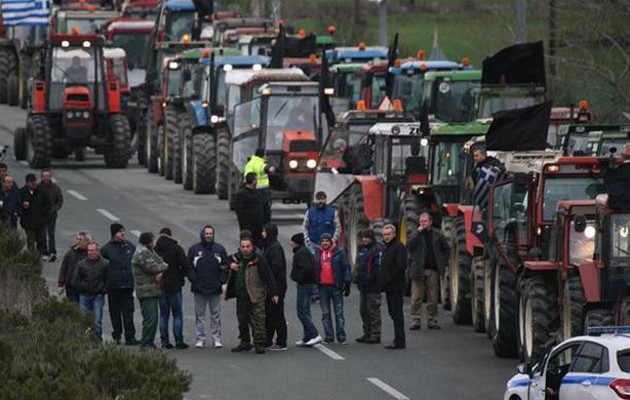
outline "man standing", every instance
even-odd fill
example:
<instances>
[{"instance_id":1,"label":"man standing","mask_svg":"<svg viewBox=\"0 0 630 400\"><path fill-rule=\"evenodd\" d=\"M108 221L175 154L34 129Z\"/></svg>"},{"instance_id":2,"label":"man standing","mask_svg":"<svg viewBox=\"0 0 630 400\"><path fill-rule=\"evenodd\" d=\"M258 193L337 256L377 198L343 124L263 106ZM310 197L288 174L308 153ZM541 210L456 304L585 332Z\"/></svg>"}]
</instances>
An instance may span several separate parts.
<instances>
[{"instance_id":1,"label":"man standing","mask_svg":"<svg viewBox=\"0 0 630 400\"><path fill-rule=\"evenodd\" d=\"M200 232L200 242L190 247L187 256L187 264L191 267L192 287L195 303L196 333L196 349L205 347L206 335L205 323L206 315L206 307L210 308L210 333L213 340L214 348L222 348L221 325L221 301L222 285L227 281L228 273L229 258L224 246L214 241L215 231L213 226L207 224Z\"/></svg>"},{"instance_id":2,"label":"man standing","mask_svg":"<svg viewBox=\"0 0 630 400\"><path fill-rule=\"evenodd\" d=\"M93 314L94 320L94 338L97 343L102 343L102 319L104 302L104 298L106 291L107 273L109 262L100 255L98 243L92 242L87 247L87 257L78 262L78 273L77 284L79 292L79 302L81 311L85 313L89 312Z\"/></svg>"},{"instance_id":3,"label":"man standing","mask_svg":"<svg viewBox=\"0 0 630 400\"><path fill-rule=\"evenodd\" d=\"M30 173L25 176L25 186L20 189L19 194L21 208L20 215L20 224L26 233L27 239L27 246L30 251L35 250L35 244L43 259L46 253L46 235L45 231L47 219L50 211L50 203L48 198L44 193L41 187L37 185L37 179L35 174Z\"/></svg>"},{"instance_id":4,"label":"man standing","mask_svg":"<svg viewBox=\"0 0 630 400\"><path fill-rule=\"evenodd\" d=\"M160 284L163 277L163 272L167 270L168 266L158 254L154 250L154 245L155 241L153 232L143 232L139 238L139 245L133 254L132 263L134 271L136 294L140 303L143 320L142 325L141 349L148 349L155 348L154 340L158 325L158 303L161 293Z\"/></svg>"},{"instance_id":5,"label":"man standing","mask_svg":"<svg viewBox=\"0 0 630 400\"><path fill-rule=\"evenodd\" d=\"M58 185L52 181L52 175L51 171L47 169L43 169L41 173L41 181L40 186L48 198L50 203L50 211L47 219L45 232L47 237L47 249L49 258L48 262L55 262L57 259L56 253L55 232L58 211L63 207L63 196L62 191Z\"/></svg>"},{"instance_id":6,"label":"man standing","mask_svg":"<svg viewBox=\"0 0 630 400\"><path fill-rule=\"evenodd\" d=\"M264 149L257 149L245 166L243 176L245 180L248 173L252 172L256 175L257 181L257 189L261 195L263 203L264 216L263 219L263 225L271 221L271 210L270 187L269 174L275 173L276 169L274 166L269 166L264 158Z\"/></svg>"},{"instance_id":7,"label":"man standing","mask_svg":"<svg viewBox=\"0 0 630 400\"><path fill-rule=\"evenodd\" d=\"M303 326L303 338L295 343L298 347L312 346L321 342L322 340L313 322L311 314L311 295L316 289L317 278L316 276L315 261L312 253L305 246L304 233L298 233L291 237L290 244L293 249L293 256L291 278L297 285L297 314Z\"/></svg>"},{"instance_id":8,"label":"man standing","mask_svg":"<svg viewBox=\"0 0 630 400\"><path fill-rule=\"evenodd\" d=\"M421 328L422 307L425 296L427 301L428 329L440 329L437 320L437 308L439 296L439 277L448 265L450 248L443 234L439 230L432 228L433 220L429 213L422 213L419 218L419 226L417 231L410 236L407 245L410 255L410 264L409 274L411 281L411 320L410 330L416 330Z\"/></svg>"},{"instance_id":9,"label":"man standing","mask_svg":"<svg viewBox=\"0 0 630 400\"><path fill-rule=\"evenodd\" d=\"M327 204L327 196L325 192L320 191L315 194L315 204L308 208L303 224L303 229L306 245L314 255L318 248L321 240L321 236L325 233L332 237L335 242L338 241L341 231L341 225L338 212L335 208Z\"/></svg>"},{"instance_id":10,"label":"man standing","mask_svg":"<svg viewBox=\"0 0 630 400\"><path fill-rule=\"evenodd\" d=\"M316 275L318 278L318 285L320 300L320 306L322 313L322 319L325 336L324 343L333 343L336 337L340 344L347 344L346 338L344 313L343 306L343 297L350 296L351 278L350 267L346 256L344 252L338 248L332 238L327 232L321 235L321 241L320 248L315 252L316 270ZM333 327L331 315L331 302L334 310L335 318L336 336Z\"/></svg>"},{"instance_id":11,"label":"man standing","mask_svg":"<svg viewBox=\"0 0 630 400\"><path fill-rule=\"evenodd\" d=\"M134 306L133 294L134 288L134 281L131 261L136 248L133 244L125 239L125 229L123 225L119 223L114 223L110 225L111 240L101 248L101 255L110 262L107 285L109 313L113 329L112 337L118 345L121 341L121 337L124 325L125 345L135 345L139 343L135 337L135 329L133 317L135 311Z\"/></svg>"},{"instance_id":12,"label":"man standing","mask_svg":"<svg viewBox=\"0 0 630 400\"><path fill-rule=\"evenodd\" d=\"M363 335L355 340L361 343L375 344L381 342L381 314L380 310L381 302L381 295L378 283L384 247L381 243L376 242L373 229L366 229L361 232L361 238L362 244L358 247L357 258L353 275L360 293L360 314L363 324Z\"/></svg>"},{"instance_id":13,"label":"man standing","mask_svg":"<svg viewBox=\"0 0 630 400\"><path fill-rule=\"evenodd\" d=\"M386 349L404 349L406 345L404 327L403 302L405 287L405 271L407 267L407 252L404 245L400 243L396 236L396 229L394 225L388 224L383 227L383 237L385 245L379 278L379 285L386 294L386 298L388 307L388 312L394 323L394 341L390 344L385 346Z\"/></svg>"},{"instance_id":14,"label":"man standing","mask_svg":"<svg viewBox=\"0 0 630 400\"><path fill-rule=\"evenodd\" d=\"M18 212L20 208L19 190L14 182L13 177L6 175L0 183L0 224L14 228L17 228Z\"/></svg>"},{"instance_id":15,"label":"man standing","mask_svg":"<svg viewBox=\"0 0 630 400\"><path fill-rule=\"evenodd\" d=\"M264 212L264 204L262 196L256 189L257 181L255 173L251 172L245 176L245 185L238 193L235 198L234 208L237 215L240 231L247 230L253 234L255 244L258 248L262 246L260 235L263 226Z\"/></svg>"},{"instance_id":16,"label":"man standing","mask_svg":"<svg viewBox=\"0 0 630 400\"><path fill-rule=\"evenodd\" d=\"M249 328L251 323L253 330L253 336L256 354L265 354L264 344L266 339L265 322L265 301L268 294L270 295L272 302L277 304L279 300L277 288L272 274L263 256L256 253L251 233L244 231L241 235L239 251L233 257L230 266L231 273L226 292L226 299L237 298L237 314L240 344L230 351L235 352L248 352L252 347Z\"/></svg>"},{"instance_id":17,"label":"man standing","mask_svg":"<svg viewBox=\"0 0 630 400\"><path fill-rule=\"evenodd\" d=\"M87 257L88 244L91 242L91 236L86 232L82 231L77 233L75 245L67 251L63 258L58 277L58 286L57 291L58 295L62 295L65 291L67 299L71 302L79 303L79 295L77 279L78 271L78 263Z\"/></svg>"},{"instance_id":18,"label":"man standing","mask_svg":"<svg viewBox=\"0 0 630 400\"><path fill-rule=\"evenodd\" d=\"M272 296L268 293L265 306L266 316L266 347L271 350L287 350L287 327L284 312L284 300L287 288L286 271L286 261L284 251L277 239L278 235L278 227L273 223L267 223L262 230L262 235L264 246L264 257L273 275L278 291L278 301L274 303L272 300ZM277 333L275 345L273 342L274 334Z\"/></svg>"},{"instance_id":19,"label":"man standing","mask_svg":"<svg viewBox=\"0 0 630 400\"><path fill-rule=\"evenodd\" d=\"M161 348L172 349L173 347L169 340L169 314L172 313L173 317L173 332L176 349L185 349L189 347L183 340L183 318L182 295L182 288L185 283L185 278L188 274L188 265L185 251L173 237L170 228L162 228L154 249L157 254L168 264L168 269L164 272L162 280L162 292L159 300L160 316L160 326Z\"/></svg>"}]
</instances>

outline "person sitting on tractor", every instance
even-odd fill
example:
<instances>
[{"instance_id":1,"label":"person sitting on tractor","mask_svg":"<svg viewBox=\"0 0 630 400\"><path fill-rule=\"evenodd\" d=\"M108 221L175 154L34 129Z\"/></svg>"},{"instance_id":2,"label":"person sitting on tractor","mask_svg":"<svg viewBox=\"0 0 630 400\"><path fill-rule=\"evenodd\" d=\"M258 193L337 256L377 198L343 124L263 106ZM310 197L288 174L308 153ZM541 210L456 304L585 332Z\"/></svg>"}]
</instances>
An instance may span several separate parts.
<instances>
[{"instance_id":1,"label":"person sitting on tractor","mask_svg":"<svg viewBox=\"0 0 630 400\"><path fill-rule=\"evenodd\" d=\"M87 68L81 64L81 58L75 55L72 59L72 63L70 67L66 70L66 74L68 83L87 83Z\"/></svg>"},{"instance_id":2,"label":"person sitting on tractor","mask_svg":"<svg viewBox=\"0 0 630 400\"><path fill-rule=\"evenodd\" d=\"M312 130L314 127L313 115L313 111L311 102L308 97L303 97L297 107L293 108L289 116L289 119L287 125L287 129L302 130Z\"/></svg>"}]
</instances>

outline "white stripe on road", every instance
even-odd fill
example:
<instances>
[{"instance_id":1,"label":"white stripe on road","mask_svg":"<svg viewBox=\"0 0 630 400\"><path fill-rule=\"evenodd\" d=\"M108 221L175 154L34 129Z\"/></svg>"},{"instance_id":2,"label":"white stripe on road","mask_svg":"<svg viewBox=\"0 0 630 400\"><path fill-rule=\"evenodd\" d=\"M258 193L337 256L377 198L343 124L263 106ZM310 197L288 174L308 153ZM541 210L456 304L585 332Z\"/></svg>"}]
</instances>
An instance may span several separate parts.
<instances>
[{"instance_id":1,"label":"white stripe on road","mask_svg":"<svg viewBox=\"0 0 630 400\"><path fill-rule=\"evenodd\" d=\"M104 209L97 209L97 211L112 221L119 221L119 218L112 214L108 211Z\"/></svg>"},{"instance_id":2,"label":"white stripe on road","mask_svg":"<svg viewBox=\"0 0 630 400\"><path fill-rule=\"evenodd\" d=\"M411 400L406 396L377 378L367 378L367 380L387 393L396 399L401 400Z\"/></svg>"},{"instance_id":3,"label":"white stripe on road","mask_svg":"<svg viewBox=\"0 0 630 400\"><path fill-rule=\"evenodd\" d=\"M345 358L327 347L321 344L318 344L314 346L314 347L326 355L334 360L345 360Z\"/></svg>"},{"instance_id":4,"label":"white stripe on road","mask_svg":"<svg viewBox=\"0 0 630 400\"><path fill-rule=\"evenodd\" d=\"M141 232L137 230L131 230L130 232L134 235L138 237L141 235Z\"/></svg>"},{"instance_id":5,"label":"white stripe on road","mask_svg":"<svg viewBox=\"0 0 630 400\"><path fill-rule=\"evenodd\" d=\"M68 193L77 199L81 201L86 201L87 199L86 197L77 192L73 190L67 190L67 194Z\"/></svg>"}]
</instances>

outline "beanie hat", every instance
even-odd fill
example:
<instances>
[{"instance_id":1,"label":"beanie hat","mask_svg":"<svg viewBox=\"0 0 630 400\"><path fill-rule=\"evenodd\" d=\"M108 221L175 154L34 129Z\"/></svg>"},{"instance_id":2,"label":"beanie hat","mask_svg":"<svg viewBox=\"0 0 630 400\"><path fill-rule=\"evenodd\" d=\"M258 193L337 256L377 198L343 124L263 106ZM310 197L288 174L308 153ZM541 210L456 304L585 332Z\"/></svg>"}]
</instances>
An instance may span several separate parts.
<instances>
[{"instance_id":1,"label":"beanie hat","mask_svg":"<svg viewBox=\"0 0 630 400\"><path fill-rule=\"evenodd\" d=\"M325 239L326 239L332 242L332 236L328 233L323 233L320 237L320 242Z\"/></svg>"},{"instance_id":2,"label":"beanie hat","mask_svg":"<svg viewBox=\"0 0 630 400\"><path fill-rule=\"evenodd\" d=\"M294 234L291 238L291 241L295 243L300 246L303 246L305 243L305 241L303 233L296 233L298 234Z\"/></svg>"},{"instance_id":3,"label":"beanie hat","mask_svg":"<svg viewBox=\"0 0 630 400\"><path fill-rule=\"evenodd\" d=\"M112 223L110 226L110 231L112 238L117 233L120 231L125 229L123 225L119 223Z\"/></svg>"}]
</instances>

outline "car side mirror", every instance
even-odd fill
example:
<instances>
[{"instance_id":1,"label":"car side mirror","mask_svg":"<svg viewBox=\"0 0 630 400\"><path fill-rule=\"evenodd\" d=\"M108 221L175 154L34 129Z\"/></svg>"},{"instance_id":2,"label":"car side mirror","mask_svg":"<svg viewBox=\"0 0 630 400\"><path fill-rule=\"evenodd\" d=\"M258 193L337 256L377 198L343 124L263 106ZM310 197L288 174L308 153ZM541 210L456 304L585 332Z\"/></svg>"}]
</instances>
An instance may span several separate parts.
<instances>
[{"instance_id":1,"label":"car side mirror","mask_svg":"<svg viewBox=\"0 0 630 400\"><path fill-rule=\"evenodd\" d=\"M517 370L520 374L531 375L532 371L532 367L531 363L522 363L517 366Z\"/></svg>"}]
</instances>

